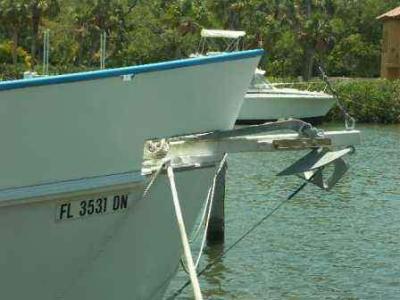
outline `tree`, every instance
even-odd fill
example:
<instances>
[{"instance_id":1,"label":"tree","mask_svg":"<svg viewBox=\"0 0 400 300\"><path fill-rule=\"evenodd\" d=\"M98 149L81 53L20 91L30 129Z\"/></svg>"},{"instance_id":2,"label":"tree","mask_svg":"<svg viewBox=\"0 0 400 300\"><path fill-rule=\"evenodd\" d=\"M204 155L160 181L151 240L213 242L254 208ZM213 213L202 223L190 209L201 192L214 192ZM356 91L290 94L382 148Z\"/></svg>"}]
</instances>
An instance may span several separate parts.
<instances>
[{"instance_id":1,"label":"tree","mask_svg":"<svg viewBox=\"0 0 400 300\"><path fill-rule=\"evenodd\" d=\"M41 34L44 29L50 29L51 39L51 55L50 60L52 73L65 72L98 68L99 62L100 35L104 30L107 34L107 66L120 66L188 56L196 50L201 27L241 30L246 30L245 48L264 47L267 54L260 64L272 76L302 76L307 79L316 74L315 61L323 62L329 69L329 73L335 75L362 76L376 76L379 72L380 46L382 27L375 17L398 5L398 0L199 0L73 0L66 1L52 0L0 0L0 35L1 57L10 54L10 60L15 64L32 56L32 65L39 61ZM9 64L8 58L1 63Z\"/></svg>"},{"instance_id":2,"label":"tree","mask_svg":"<svg viewBox=\"0 0 400 300\"><path fill-rule=\"evenodd\" d=\"M42 17L49 17L51 18L56 16L59 12L59 5L57 0L32 0L29 5L31 21L31 29L32 33L31 38L31 49L32 63L34 64L36 63L37 47L39 31L39 27L41 23Z\"/></svg>"},{"instance_id":3,"label":"tree","mask_svg":"<svg viewBox=\"0 0 400 300\"><path fill-rule=\"evenodd\" d=\"M11 38L12 44L12 56L13 64L17 64L18 60L17 49L18 51L19 40L21 33L27 28L28 22L28 18L29 0L0 0L0 26L4 28L7 36Z\"/></svg>"}]
</instances>

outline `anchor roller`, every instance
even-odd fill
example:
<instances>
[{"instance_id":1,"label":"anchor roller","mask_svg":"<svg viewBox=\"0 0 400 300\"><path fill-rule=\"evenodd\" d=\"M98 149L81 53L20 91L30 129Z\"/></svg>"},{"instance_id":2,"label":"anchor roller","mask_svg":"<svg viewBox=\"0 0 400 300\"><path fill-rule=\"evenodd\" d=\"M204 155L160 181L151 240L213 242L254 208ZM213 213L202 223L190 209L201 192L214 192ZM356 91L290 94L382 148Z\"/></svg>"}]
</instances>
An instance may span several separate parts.
<instances>
[{"instance_id":1,"label":"anchor roller","mask_svg":"<svg viewBox=\"0 0 400 300\"><path fill-rule=\"evenodd\" d=\"M347 163L343 159L344 156L355 151L353 147L349 147L344 149L333 151L326 148L320 148L314 149L303 157L281 172L276 176L282 176L295 175L327 191L331 190L334 185L342 178L347 171L349 167ZM323 170L328 166L332 166L333 170L332 174L326 178Z\"/></svg>"}]
</instances>

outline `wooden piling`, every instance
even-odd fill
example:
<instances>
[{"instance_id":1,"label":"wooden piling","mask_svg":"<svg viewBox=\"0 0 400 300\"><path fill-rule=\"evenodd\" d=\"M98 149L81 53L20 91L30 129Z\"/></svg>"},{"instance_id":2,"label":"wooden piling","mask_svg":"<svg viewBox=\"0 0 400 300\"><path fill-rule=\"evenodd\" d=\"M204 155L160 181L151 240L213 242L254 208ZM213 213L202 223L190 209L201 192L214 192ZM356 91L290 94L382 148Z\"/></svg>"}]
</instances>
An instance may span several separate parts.
<instances>
[{"instance_id":1,"label":"wooden piling","mask_svg":"<svg viewBox=\"0 0 400 300\"><path fill-rule=\"evenodd\" d=\"M225 225L224 216L224 211L225 189L225 181L227 166L227 162L225 161L218 175L217 175L212 208L210 216L209 224L207 232L207 245L211 246L214 245L223 244L225 234L224 229Z\"/></svg>"}]
</instances>

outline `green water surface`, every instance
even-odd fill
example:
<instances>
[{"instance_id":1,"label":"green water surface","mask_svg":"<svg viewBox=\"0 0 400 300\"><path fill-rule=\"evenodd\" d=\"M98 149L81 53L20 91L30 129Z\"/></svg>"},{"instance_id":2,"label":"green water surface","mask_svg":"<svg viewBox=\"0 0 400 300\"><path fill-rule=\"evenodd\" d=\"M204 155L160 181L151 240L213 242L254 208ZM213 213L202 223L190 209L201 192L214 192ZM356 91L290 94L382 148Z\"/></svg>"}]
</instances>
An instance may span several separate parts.
<instances>
[{"instance_id":1,"label":"green water surface","mask_svg":"<svg viewBox=\"0 0 400 300\"><path fill-rule=\"evenodd\" d=\"M201 277L200 282L205 298L216 299L400 299L400 126L370 126L362 125L357 128L362 130L362 145L357 148L357 152L348 159L351 168L345 178L329 193L310 185L278 211ZM226 240L225 247L229 247L238 237L301 184L301 180L295 177L275 177L277 173L301 156L301 153L258 153L230 155L228 161L226 208ZM169 296L189 278L180 270L167 292ZM221 249L209 247L203 257L201 267L214 259ZM193 299L189 286L177 299ZM334 125L324 125L328 129L339 128Z\"/></svg>"}]
</instances>

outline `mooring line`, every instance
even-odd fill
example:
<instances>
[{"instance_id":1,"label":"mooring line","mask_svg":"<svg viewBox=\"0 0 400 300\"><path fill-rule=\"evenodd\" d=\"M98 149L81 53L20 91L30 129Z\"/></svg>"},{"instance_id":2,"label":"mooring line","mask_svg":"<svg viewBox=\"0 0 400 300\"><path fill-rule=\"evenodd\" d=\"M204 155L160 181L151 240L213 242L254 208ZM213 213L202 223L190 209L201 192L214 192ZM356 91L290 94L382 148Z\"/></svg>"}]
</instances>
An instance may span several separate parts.
<instances>
[{"instance_id":1,"label":"mooring line","mask_svg":"<svg viewBox=\"0 0 400 300\"><path fill-rule=\"evenodd\" d=\"M217 182L217 178L226 162L227 154L224 154L223 158L222 158L216 171L213 178L213 182L208 192L207 198L204 211L204 215L202 217L197 230L198 230L199 232L204 222L204 231L203 231L201 243L198 255L195 261L195 267L196 272L199 264L205 247L208 228L214 199L215 189ZM188 273L188 269L181 257L180 262L182 267L185 272ZM197 238L198 231L195 234L195 238L193 238L191 242Z\"/></svg>"},{"instance_id":2,"label":"mooring line","mask_svg":"<svg viewBox=\"0 0 400 300\"><path fill-rule=\"evenodd\" d=\"M170 163L167 166L167 172L170 184L173 201L174 206L175 210L177 223L179 228L181 240L183 248L187 266L189 271L190 279L190 283L192 284L194 296L196 300L202 300L203 298L201 292L197 274L196 273L196 269L194 265L193 258L192 256L188 238L185 227L183 217L176 187L173 169Z\"/></svg>"},{"instance_id":3,"label":"mooring line","mask_svg":"<svg viewBox=\"0 0 400 300\"><path fill-rule=\"evenodd\" d=\"M314 176L320 172L317 171L306 181L302 184L285 199L283 200L270 211L262 218L257 222L232 244L216 258L205 266L202 270L197 273L197 277L200 277L203 273L209 269L217 263L223 258L227 255L227 253L235 247L266 220L270 217L277 211L286 203L292 199L295 196L310 183ZM187 281L181 288L177 290L174 294L167 298L167 300L173 300L182 293L191 282Z\"/></svg>"}]
</instances>

